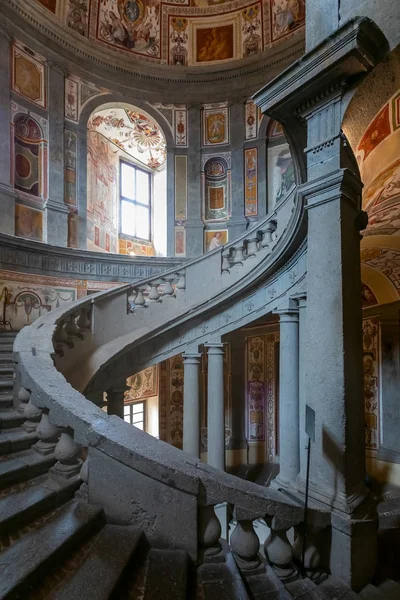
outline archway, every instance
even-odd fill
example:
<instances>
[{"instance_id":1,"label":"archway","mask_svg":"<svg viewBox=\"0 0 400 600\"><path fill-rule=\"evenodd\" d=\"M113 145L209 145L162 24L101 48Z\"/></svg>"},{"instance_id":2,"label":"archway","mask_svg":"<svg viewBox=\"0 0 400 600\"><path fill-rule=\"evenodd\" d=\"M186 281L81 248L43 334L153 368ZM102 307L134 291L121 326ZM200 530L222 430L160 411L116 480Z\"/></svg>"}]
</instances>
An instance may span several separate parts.
<instances>
[{"instance_id":1,"label":"archway","mask_svg":"<svg viewBox=\"0 0 400 600\"><path fill-rule=\"evenodd\" d=\"M142 109L126 103L116 102L99 106L91 114L87 123L87 247L92 250L144 256L166 255L167 225L166 169L167 152L165 135L160 126L152 116Z\"/></svg>"}]
</instances>

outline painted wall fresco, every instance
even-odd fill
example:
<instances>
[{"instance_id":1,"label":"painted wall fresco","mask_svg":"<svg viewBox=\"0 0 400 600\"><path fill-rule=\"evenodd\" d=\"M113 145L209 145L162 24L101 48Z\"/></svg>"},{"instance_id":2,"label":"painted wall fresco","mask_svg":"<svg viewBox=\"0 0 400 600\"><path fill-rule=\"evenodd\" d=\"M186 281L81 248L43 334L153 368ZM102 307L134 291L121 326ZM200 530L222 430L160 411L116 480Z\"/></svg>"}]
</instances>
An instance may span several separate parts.
<instances>
[{"instance_id":1,"label":"painted wall fresco","mask_svg":"<svg viewBox=\"0 0 400 600\"><path fill-rule=\"evenodd\" d=\"M30 324L35 320L53 309L66 305L77 298L78 281L58 278L36 276L7 271L0 271L0 297L4 288L8 290L6 309L6 319L10 321L13 329L17 331ZM2 302L0 302L2 311L4 299L4 293Z\"/></svg>"},{"instance_id":2,"label":"painted wall fresco","mask_svg":"<svg viewBox=\"0 0 400 600\"><path fill-rule=\"evenodd\" d=\"M187 155L176 155L175 158L175 220L186 220L187 216Z\"/></svg>"},{"instance_id":3,"label":"painted wall fresco","mask_svg":"<svg viewBox=\"0 0 400 600\"><path fill-rule=\"evenodd\" d=\"M363 319L363 353L364 375L364 396L365 418L365 444L367 449L377 450L379 446L379 363L380 359L379 348L379 324L377 318Z\"/></svg>"},{"instance_id":4,"label":"painted wall fresco","mask_svg":"<svg viewBox=\"0 0 400 600\"><path fill-rule=\"evenodd\" d=\"M92 114L88 122L88 130L96 132L101 134L116 146L131 156L136 160L150 168L156 168L164 164L166 160L166 144L163 132L153 118L141 111L130 108L116 108L99 110Z\"/></svg>"},{"instance_id":5,"label":"painted wall fresco","mask_svg":"<svg viewBox=\"0 0 400 600\"><path fill-rule=\"evenodd\" d=\"M175 226L174 238L175 242L174 246L175 250L175 256L182 256L182 257L186 256L186 231L184 226Z\"/></svg>"},{"instance_id":6,"label":"painted wall fresco","mask_svg":"<svg viewBox=\"0 0 400 600\"><path fill-rule=\"evenodd\" d=\"M173 115L174 113L175 138L175 145L182 147L188 147L188 139L187 116L187 111L184 107L180 109L175 109Z\"/></svg>"},{"instance_id":7,"label":"painted wall fresco","mask_svg":"<svg viewBox=\"0 0 400 600\"><path fill-rule=\"evenodd\" d=\"M118 244L118 252L121 254L136 256L154 256L154 248L151 243L137 242L120 237ZM110 235L106 233L106 251L110 251L110 249L107 250L107 238L109 247L110 245Z\"/></svg>"},{"instance_id":8,"label":"painted wall fresco","mask_svg":"<svg viewBox=\"0 0 400 600\"><path fill-rule=\"evenodd\" d=\"M245 139L247 140L256 139L258 132L258 108L251 99L245 103Z\"/></svg>"},{"instance_id":9,"label":"painted wall fresco","mask_svg":"<svg viewBox=\"0 0 400 600\"><path fill-rule=\"evenodd\" d=\"M15 234L16 236L37 241L43 241L43 212L17 203L15 205Z\"/></svg>"},{"instance_id":10,"label":"painted wall fresco","mask_svg":"<svg viewBox=\"0 0 400 600\"><path fill-rule=\"evenodd\" d=\"M11 111L12 124L11 128L12 144L11 169L12 184L16 190L19 197L32 199L41 204L47 197L48 182L47 161L47 140L48 136L47 121L13 102L11 102Z\"/></svg>"},{"instance_id":11,"label":"painted wall fresco","mask_svg":"<svg viewBox=\"0 0 400 600\"><path fill-rule=\"evenodd\" d=\"M228 242L228 229L219 229L217 230L206 230L204 234L205 235L204 246L204 251L206 252L214 250L224 245Z\"/></svg>"},{"instance_id":12,"label":"painted wall fresco","mask_svg":"<svg viewBox=\"0 0 400 600\"><path fill-rule=\"evenodd\" d=\"M117 252L117 187L119 159L113 148L112 144L97 132L89 131L87 140L88 154L87 177L87 216L88 248L90 249L106 251L107 235L108 233L110 252Z\"/></svg>"},{"instance_id":13,"label":"painted wall fresco","mask_svg":"<svg viewBox=\"0 0 400 600\"><path fill-rule=\"evenodd\" d=\"M12 46L12 90L42 108L46 108L46 74L45 59L25 46L21 42L15 41Z\"/></svg>"},{"instance_id":14,"label":"painted wall fresco","mask_svg":"<svg viewBox=\"0 0 400 600\"><path fill-rule=\"evenodd\" d=\"M92 83L85 81L74 75L65 77L65 100L64 104L65 110L65 118L75 123L78 122L82 110L89 101L96 96L102 95L109 92L106 88L99 87Z\"/></svg>"},{"instance_id":15,"label":"painted wall fresco","mask_svg":"<svg viewBox=\"0 0 400 600\"><path fill-rule=\"evenodd\" d=\"M231 214L231 171L230 152L218 155L202 155L202 175L204 204L204 219L207 221L223 221L228 219Z\"/></svg>"},{"instance_id":16,"label":"painted wall fresco","mask_svg":"<svg viewBox=\"0 0 400 600\"><path fill-rule=\"evenodd\" d=\"M247 438L249 442L265 441L268 462L274 462L277 450L277 422L278 388L277 363L279 336L278 331L255 336L246 337L246 414Z\"/></svg>"},{"instance_id":17,"label":"painted wall fresco","mask_svg":"<svg viewBox=\"0 0 400 600\"><path fill-rule=\"evenodd\" d=\"M125 401L138 400L152 397L158 395L158 365L149 367L127 379L126 383L129 388L124 394Z\"/></svg>"},{"instance_id":18,"label":"painted wall fresco","mask_svg":"<svg viewBox=\"0 0 400 600\"><path fill-rule=\"evenodd\" d=\"M64 162L65 166L64 173L64 202L71 207L75 207L77 204L77 181L76 172L77 150L77 133L66 129L64 132Z\"/></svg>"},{"instance_id":19,"label":"painted wall fresco","mask_svg":"<svg viewBox=\"0 0 400 600\"><path fill-rule=\"evenodd\" d=\"M112 48L115 52L128 53L148 62L185 66L210 64L243 58L261 52L266 48L277 44L297 32L303 36L305 15L304 0L237 0L233 3L210 0L65 0L65 10L58 12L66 25L75 32L106 48ZM56 0L42 0L52 11Z\"/></svg>"},{"instance_id":20,"label":"painted wall fresco","mask_svg":"<svg viewBox=\"0 0 400 600\"><path fill-rule=\"evenodd\" d=\"M37 2L55 14L56 13L57 5L57 0L36 0L36 2Z\"/></svg>"},{"instance_id":21,"label":"painted wall fresco","mask_svg":"<svg viewBox=\"0 0 400 600\"><path fill-rule=\"evenodd\" d=\"M268 125L267 138L268 142L267 155L268 196L268 201L269 209L272 209L279 201L285 197L295 183L295 177L293 160L290 151L289 145L280 124L272 121Z\"/></svg>"},{"instance_id":22,"label":"painted wall fresco","mask_svg":"<svg viewBox=\"0 0 400 600\"><path fill-rule=\"evenodd\" d=\"M225 103L218 104L204 105L202 116L203 144L204 146L229 144L229 110Z\"/></svg>"},{"instance_id":23,"label":"painted wall fresco","mask_svg":"<svg viewBox=\"0 0 400 600\"><path fill-rule=\"evenodd\" d=\"M245 199L245 216L256 216L258 212L258 171L257 152L257 148L249 148L244 151L245 187L244 185Z\"/></svg>"},{"instance_id":24,"label":"painted wall fresco","mask_svg":"<svg viewBox=\"0 0 400 600\"><path fill-rule=\"evenodd\" d=\"M362 284L361 293L362 307L365 308L371 306L377 305L378 303L376 296L370 288L370 287L363 283Z\"/></svg>"}]
</instances>

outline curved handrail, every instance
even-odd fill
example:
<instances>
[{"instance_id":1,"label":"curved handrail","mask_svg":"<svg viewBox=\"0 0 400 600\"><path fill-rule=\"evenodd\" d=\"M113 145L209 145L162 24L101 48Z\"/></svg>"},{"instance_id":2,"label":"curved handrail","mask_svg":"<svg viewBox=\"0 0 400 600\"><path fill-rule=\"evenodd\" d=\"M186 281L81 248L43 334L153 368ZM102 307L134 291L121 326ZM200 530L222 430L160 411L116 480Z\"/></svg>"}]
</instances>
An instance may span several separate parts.
<instances>
[{"instance_id":1,"label":"curved handrail","mask_svg":"<svg viewBox=\"0 0 400 600\"><path fill-rule=\"evenodd\" d=\"M90 447L101 448L102 452L135 470L164 484L171 482L171 486L196 496L200 504L228 502L254 518L273 515L290 520L293 524L302 520L302 508L277 490L262 487L219 471L205 464L175 448L131 427L116 417L108 416L69 384L62 373L53 366L54 349L60 344L68 346L69 336L85 336L92 326L87 309L126 294L133 287L129 284L113 290L102 292L92 297L79 300L69 307L55 310L36 321L18 334L14 347L14 356L18 366L22 385L30 391L33 405L47 409L53 424L72 429L76 441ZM281 261L298 234L303 212L302 199L291 191L273 214L268 216L230 244L184 264L183 269L188 272L190 266L213 260L219 253L222 267L224 253L241 250L247 245L249 252L256 242L262 245L264 232L270 238L274 230L270 225L277 217L280 208L291 198L295 203L291 209L285 208L293 218L287 220L286 227L289 233L276 254ZM136 289L154 283L151 277L135 285ZM170 283L169 276L174 277L176 273L175 268L163 275L163 280ZM277 240L272 240L270 245L278 247ZM233 271L238 265L232 264Z\"/></svg>"}]
</instances>

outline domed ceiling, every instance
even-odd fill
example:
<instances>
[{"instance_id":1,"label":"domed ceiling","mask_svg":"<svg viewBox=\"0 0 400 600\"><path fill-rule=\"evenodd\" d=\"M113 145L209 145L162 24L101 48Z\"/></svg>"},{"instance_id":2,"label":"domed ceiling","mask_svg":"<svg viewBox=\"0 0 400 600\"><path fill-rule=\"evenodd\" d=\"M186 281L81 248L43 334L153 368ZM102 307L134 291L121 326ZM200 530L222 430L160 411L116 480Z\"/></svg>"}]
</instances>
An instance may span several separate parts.
<instances>
[{"instance_id":1,"label":"domed ceiling","mask_svg":"<svg viewBox=\"0 0 400 600\"><path fill-rule=\"evenodd\" d=\"M121 54L153 63L184 66L197 66L220 65L252 56L281 43L303 27L305 16L305 0L130 0L35 0L72 30L91 41L97 46L110 49Z\"/></svg>"}]
</instances>

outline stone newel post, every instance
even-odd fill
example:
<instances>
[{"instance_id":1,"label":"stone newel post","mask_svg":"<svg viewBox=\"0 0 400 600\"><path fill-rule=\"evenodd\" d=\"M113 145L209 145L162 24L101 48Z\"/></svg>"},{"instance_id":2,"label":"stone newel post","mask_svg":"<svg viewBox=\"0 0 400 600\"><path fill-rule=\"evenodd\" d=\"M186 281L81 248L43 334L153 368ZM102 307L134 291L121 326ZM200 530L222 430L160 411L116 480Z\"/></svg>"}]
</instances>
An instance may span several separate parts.
<instances>
[{"instance_id":1,"label":"stone newel post","mask_svg":"<svg viewBox=\"0 0 400 600\"><path fill-rule=\"evenodd\" d=\"M210 343L205 346L208 348L208 420L207 424L208 432L208 464L221 470L225 470L225 421L224 398L223 366L224 348L222 343Z\"/></svg>"},{"instance_id":2,"label":"stone newel post","mask_svg":"<svg viewBox=\"0 0 400 600\"><path fill-rule=\"evenodd\" d=\"M183 420L183 450L197 457L200 455L200 410L199 387L199 372L200 368L201 354L196 352L186 352L183 354L184 370L184 397Z\"/></svg>"}]
</instances>

